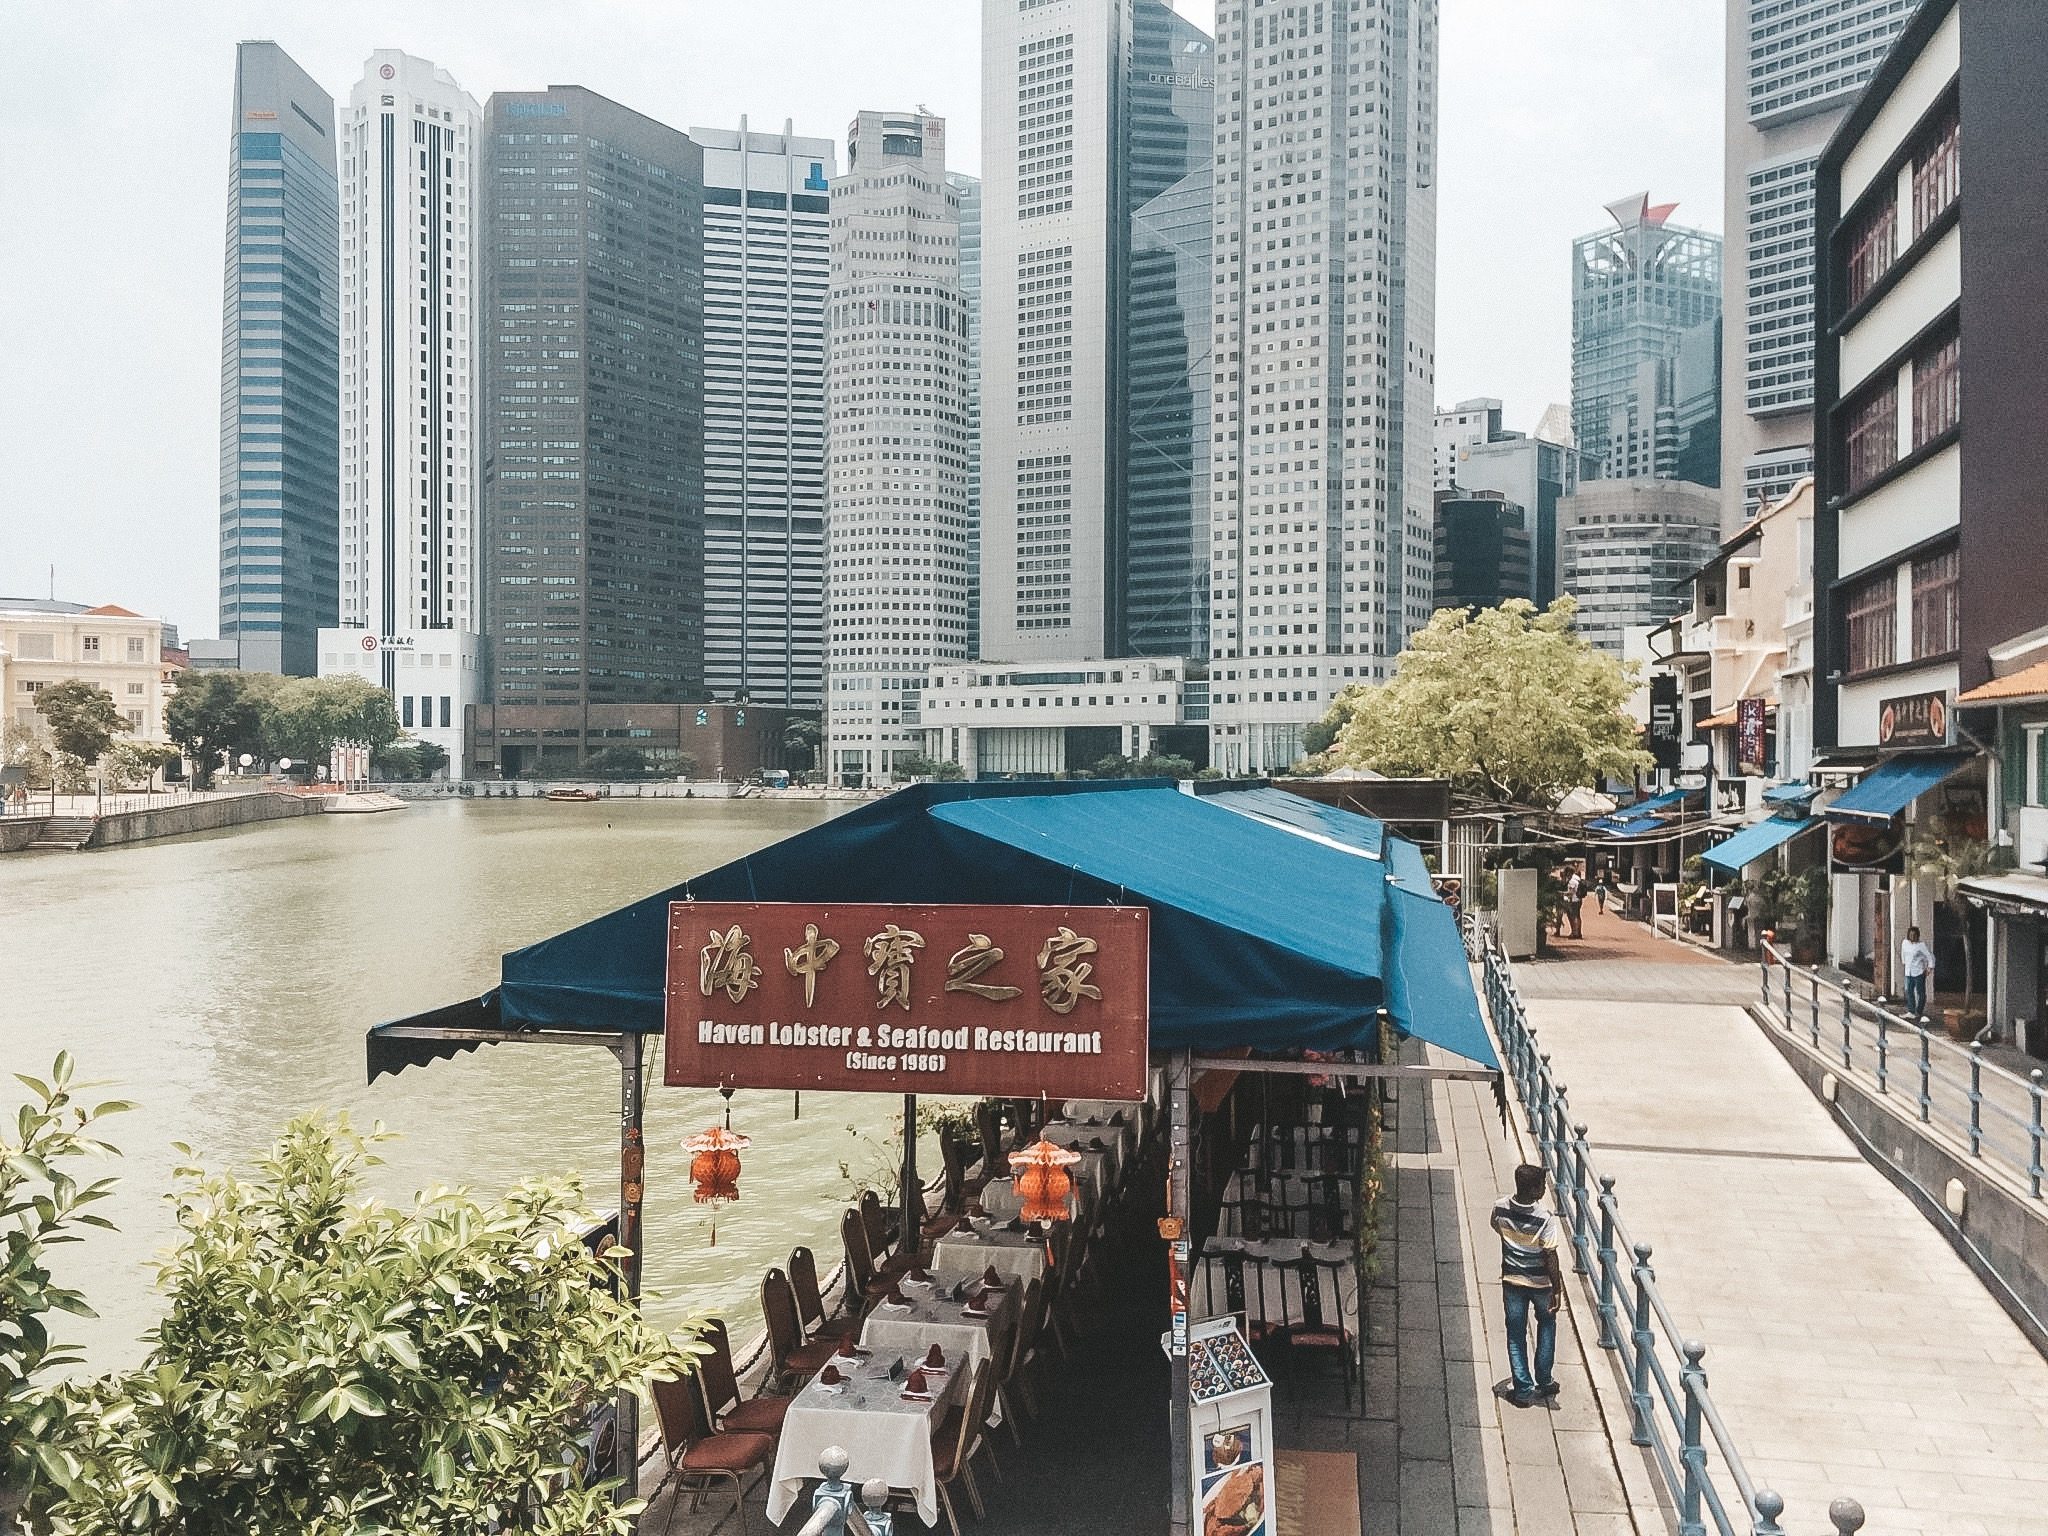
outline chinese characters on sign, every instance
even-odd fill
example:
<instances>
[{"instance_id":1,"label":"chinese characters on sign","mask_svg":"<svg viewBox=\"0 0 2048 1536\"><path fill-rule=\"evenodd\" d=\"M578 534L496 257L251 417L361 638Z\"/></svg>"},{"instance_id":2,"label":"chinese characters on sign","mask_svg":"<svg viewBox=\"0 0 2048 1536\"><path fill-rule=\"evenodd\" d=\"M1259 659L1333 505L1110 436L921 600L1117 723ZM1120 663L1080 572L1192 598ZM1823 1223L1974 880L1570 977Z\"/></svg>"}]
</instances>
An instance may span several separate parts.
<instances>
[{"instance_id":1,"label":"chinese characters on sign","mask_svg":"<svg viewBox=\"0 0 2048 1536\"><path fill-rule=\"evenodd\" d=\"M1767 770L1768 701L1761 697L1746 697L1739 700L1737 706L1738 769L1745 774L1762 774Z\"/></svg>"},{"instance_id":2,"label":"chinese characters on sign","mask_svg":"<svg viewBox=\"0 0 2048 1536\"><path fill-rule=\"evenodd\" d=\"M1139 1099L1145 1092L1149 954L1147 909L729 903L673 903L670 912L665 1082L672 1086L805 1088Z\"/></svg>"},{"instance_id":3,"label":"chinese characters on sign","mask_svg":"<svg viewBox=\"0 0 2048 1536\"><path fill-rule=\"evenodd\" d=\"M1948 694L1942 691L1891 697L1880 700L1878 746L1885 748L1949 745Z\"/></svg>"}]
</instances>

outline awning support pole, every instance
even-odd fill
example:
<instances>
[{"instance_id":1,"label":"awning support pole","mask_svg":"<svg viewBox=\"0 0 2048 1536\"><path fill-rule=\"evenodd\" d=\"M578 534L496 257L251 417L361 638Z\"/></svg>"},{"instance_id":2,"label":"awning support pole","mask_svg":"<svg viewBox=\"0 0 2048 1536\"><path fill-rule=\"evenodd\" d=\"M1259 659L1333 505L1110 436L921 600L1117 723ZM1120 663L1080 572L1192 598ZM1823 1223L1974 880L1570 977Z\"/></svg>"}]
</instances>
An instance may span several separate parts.
<instances>
[{"instance_id":1,"label":"awning support pole","mask_svg":"<svg viewBox=\"0 0 2048 1536\"><path fill-rule=\"evenodd\" d=\"M1174 1236L1167 1242L1170 1273L1170 1484L1171 1496L1169 1529L1173 1536L1189 1536L1192 1499L1190 1456L1191 1440L1188 1323L1187 1256L1192 1237L1191 1123L1192 1119L1192 1056L1188 1050L1173 1051L1168 1067L1169 1155L1167 1203Z\"/></svg>"},{"instance_id":2,"label":"awning support pole","mask_svg":"<svg viewBox=\"0 0 2048 1536\"><path fill-rule=\"evenodd\" d=\"M626 1251L621 1279L627 1302L637 1310L641 1293L644 1178L644 1090L642 1076L644 1041L640 1034L630 1032L620 1036L615 1048L620 1065L621 1144L619 1242ZM634 1389L628 1385L619 1391L616 1414L615 1475L620 1481L614 1499L621 1503L637 1497L639 1400Z\"/></svg>"},{"instance_id":3,"label":"awning support pole","mask_svg":"<svg viewBox=\"0 0 2048 1536\"><path fill-rule=\"evenodd\" d=\"M919 1255L921 1243L920 1194L918 1186L917 1151L917 1094L907 1092L903 1097L903 1145L900 1181L901 1227L899 1237L899 1251L914 1256Z\"/></svg>"}]
</instances>

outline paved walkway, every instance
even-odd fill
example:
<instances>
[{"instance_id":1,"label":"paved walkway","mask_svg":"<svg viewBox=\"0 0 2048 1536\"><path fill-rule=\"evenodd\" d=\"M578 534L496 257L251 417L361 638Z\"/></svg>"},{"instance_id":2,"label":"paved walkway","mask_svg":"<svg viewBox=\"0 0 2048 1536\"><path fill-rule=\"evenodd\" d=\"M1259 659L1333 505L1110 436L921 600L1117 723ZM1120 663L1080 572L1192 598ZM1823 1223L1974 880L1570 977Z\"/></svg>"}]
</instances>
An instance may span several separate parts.
<instances>
[{"instance_id":1,"label":"paved walkway","mask_svg":"<svg viewBox=\"0 0 2048 1536\"><path fill-rule=\"evenodd\" d=\"M1626 1403L1607 1368L1587 1369L1594 1331L1589 1307L1572 1308L1560 1328L1555 1372L1564 1389L1554 1410L1515 1408L1494 1395L1494 1385L1508 1376L1498 1271L1498 1243L1489 1226L1490 1209L1527 1153L1503 1127L1490 1088L1461 1081L1404 1084L1400 1091L1388 1228L1392 1255L1370 1292L1364 1418L1352 1431L1361 1459L1366 1536L1615 1536L1666 1529L1638 1455L1626 1442Z\"/></svg>"},{"instance_id":2,"label":"paved walkway","mask_svg":"<svg viewBox=\"0 0 2048 1536\"><path fill-rule=\"evenodd\" d=\"M1631 1235L1652 1245L1662 1288L1681 1324L1705 1340L1712 1391L1755 1479L1787 1497L1789 1530L1822 1530L1829 1499L1847 1493L1865 1504L1871 1536L2007 1536L2048 1529L2048 1366L1924 1218L1856 1151L1739 1005L1754 996L1754 974L1600 914L1588 903L1585 947L1599 958L1521 963L1516 974L1543 1046L1619 1195Z\"/></svg>"}]
</instances>

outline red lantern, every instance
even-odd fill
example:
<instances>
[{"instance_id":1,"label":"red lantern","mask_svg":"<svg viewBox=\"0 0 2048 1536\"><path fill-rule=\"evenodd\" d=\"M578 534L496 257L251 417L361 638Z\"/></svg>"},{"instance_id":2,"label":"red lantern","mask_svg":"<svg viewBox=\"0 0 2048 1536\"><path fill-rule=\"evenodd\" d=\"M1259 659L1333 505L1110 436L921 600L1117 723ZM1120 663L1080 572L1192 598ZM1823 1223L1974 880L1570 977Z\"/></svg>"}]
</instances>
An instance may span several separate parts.
<instances>
[{"instance_id":1,"label":"red lantern","mask_svg":"<svg viewBox=\"0 0 2048 1536\"><path fill-rule=\"evenodd\" d=\"M1079 1153L1042 1139L1030 1147L1008 1155L1013 1171L1013 1183L1021 1203L1020 1218L1027 1223L1042 1224L1066 1219L1069 1214L1068 1202L1072 1192L1072 1181L1066 1169L1082 1160Z\"/></svg>"},{"instance_id":2,"label":"red lantern","mask_svg":"<svg viewBox=\"0 0 2048 1536\"><path fill-rule=\"evenodd\" d=\"M738 1154L750 1146L750 1138L724 1127L715 1126L684 1141L683 1150L692 1154L690 1175L695 1185L695 1201L713 1205L712 1246L716 1243L716 1207L723 1202L738 1200L740 1192L738 1186L742 1165Z\"/></svg>"}]
</instances>

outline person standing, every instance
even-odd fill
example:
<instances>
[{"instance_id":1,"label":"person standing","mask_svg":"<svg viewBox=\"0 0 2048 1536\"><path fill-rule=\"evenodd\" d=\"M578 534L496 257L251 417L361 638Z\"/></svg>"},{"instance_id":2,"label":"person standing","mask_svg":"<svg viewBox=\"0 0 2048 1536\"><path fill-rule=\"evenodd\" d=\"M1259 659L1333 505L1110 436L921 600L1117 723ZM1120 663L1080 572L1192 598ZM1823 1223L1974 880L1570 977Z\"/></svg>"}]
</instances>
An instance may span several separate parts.
<instances>
[{"instance_id":1,"label":"person standing","mask_svg":"<svg viewBox=\"0 0 2048 1536\"><path fill-rule=\"evenodd\" d=\"M1564 914L1569 923L1569 937L1582 938L1582 906L1586 893L1586 883L1582 865L1575 864L1570 867L1564 895Z\"/></svg>"},{"instance_id":2,"label":"person standing","mask_svg":"<svg viewBox=\"0 0 2048 1536\"><path fill-rule=\"evenodd\" d=\"M1905 1006L1908 1015L1917 1020L1924 1019L1935 966L1934 954L1931 947L1922 940L1921 928L1911 925L1900 948L1900 962L1904 983Z\"/></svg>"},{"instance_id":3,"label":"person standing","mask_svg":"<svg viewBox=\"0 0 2048 1536\"><path fill-rule=\"evenodd\" d=\"M1541 1206L1548 1178L1543 1166L1524 1164L1515 1169L1515 1193L1497 1201L1490 1218L1501 1244L1501 1274L1507 1344L1512 1380L1496 1389L1518 1408L1558 1396L1560 1388L1553 1375L1557 1318L1565 1296L1560 1259L1561 1231L1555 1215ZM1532 1313L1535 1321L1535 1351L1533 1367L1529 1356L1528 1333Z\"/></svg>"}]
</instances>

